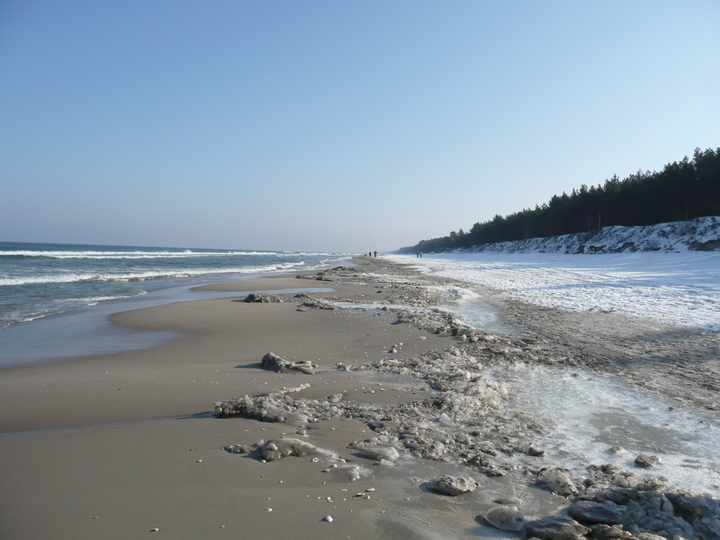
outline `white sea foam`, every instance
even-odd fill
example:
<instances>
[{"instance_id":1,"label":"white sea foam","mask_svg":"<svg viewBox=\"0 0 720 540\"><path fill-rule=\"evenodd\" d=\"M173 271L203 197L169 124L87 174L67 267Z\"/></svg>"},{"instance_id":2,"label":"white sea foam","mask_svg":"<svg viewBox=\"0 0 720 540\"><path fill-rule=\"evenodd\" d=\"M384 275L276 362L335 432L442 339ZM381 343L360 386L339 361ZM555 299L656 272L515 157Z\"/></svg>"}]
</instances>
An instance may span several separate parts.
<instances>
[{"instance_id":1,"label":"white sea foam","mask_svg":"<svg viewBox=\"0 0 720 540\"><path fill-rule=\"evenodd\" d=\"M340 260L344 258L342 254L330 252L320 252L316 253L312 252L294 252L284 251L286 252L269 253L269 254L286 257L287 256L297 257L302 256L304 257L309 256L315 257L319 256L324 257L330 257L336 260Z\"/></svg>"},{"instance_id":2,"label":"white sea foam","mask_svg":"<svg viewBox=\"0 0 720 540\"><path fill-rule=\"evenodd\" d=\"M183 278L207 275L224 274L239 274L256 273L279 272L301 267L306 263L302 261L297 262L259 266L220 268L176 269L120 273L88 273L58 272L47 275L40 275L9 277L0 278L0 287L7 286L18 286L38 284L87 283L94 282L123 282L142 281L163 278Z\"/></svg>"},{"instance_id":3,"label":"white sea foam","mask_svg":"<svg viewBox=\"0 0 720 540\"><path fill-rule=\"evenodd\" d=\"M200 252L188 250L180 252L166 251L158 251L154 252L146 251L56 251L6 250L0 252L0 257L17 257L40 258L67 259L175 259L222 257L235 255L250 256L264 255L273 256L283 255L275 252L263 252L257 251L249 252L241 251L219 252Z\"/></svg>"}]
</instances>

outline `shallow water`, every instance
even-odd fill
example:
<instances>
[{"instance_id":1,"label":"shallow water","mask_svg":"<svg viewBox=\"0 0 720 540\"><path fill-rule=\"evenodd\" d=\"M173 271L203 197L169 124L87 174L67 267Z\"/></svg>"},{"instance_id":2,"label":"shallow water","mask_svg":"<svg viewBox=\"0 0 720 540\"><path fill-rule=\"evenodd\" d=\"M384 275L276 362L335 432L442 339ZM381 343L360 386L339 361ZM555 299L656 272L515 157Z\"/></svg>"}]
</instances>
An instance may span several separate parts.
<instances>
[{"instance_id":1,"label":"shallow water","mask_svg":"<svg viewBox=\"0 0 720 540\"><path fill-rule=\"evenodd\" d=\"M0 368L61 360L73 357L133 351L159 345L179 336L179 332L161 331L146 331L125 328L110 322L109 317L116 313L177 302L242 297L259 289L234 291L196 290L197 283L155 290L141 296L106 301L83 309L62 313L36 320L15 324L0 331ZM272 294L293 294L301 292L331 292L335 289L314 287L273 290ZM248 280L258 276L248 276Z\"/></svg>"}]
</instances>

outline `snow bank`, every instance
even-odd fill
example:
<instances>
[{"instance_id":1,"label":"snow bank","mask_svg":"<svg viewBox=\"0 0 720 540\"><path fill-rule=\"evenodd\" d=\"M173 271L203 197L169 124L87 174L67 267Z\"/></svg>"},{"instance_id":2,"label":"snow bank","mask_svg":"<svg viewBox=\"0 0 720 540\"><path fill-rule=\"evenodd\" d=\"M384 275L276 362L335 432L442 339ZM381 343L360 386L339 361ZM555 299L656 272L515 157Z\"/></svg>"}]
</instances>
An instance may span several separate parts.
<instances>
[{"instance_id":1,"label":"snow bank","mask_svg":"<svg viewBox=\"0 0 720 540\"><path fill-rule=\"evenodd\" d=\"M467 249L461 252L476 253L565 253L570 254L623 253L645 251L675 252L720 250L720 217L704 217L690 221L674 222L642 227L630 227L610 226L594 232L574 234L548 238L536 238L520 241L488 244Z\"/></svg>"},{"instance_id":2,"label":"snow bank","mask_svg":"<svg viewBox=\"0 0 720 540\"><path fill-rule=\"evenodd\" d=\"M674 325L720 331L720 252L692 252L678 253L656 252L639 252L593 255L569 255L562 253L463 253L427 255L422 260L409 256L389 256L399 262L416 263L424 272L494 289L511 298L532 304L575 311L613 311L628 316L653 320Z\"/></svg>"}]
</instances>

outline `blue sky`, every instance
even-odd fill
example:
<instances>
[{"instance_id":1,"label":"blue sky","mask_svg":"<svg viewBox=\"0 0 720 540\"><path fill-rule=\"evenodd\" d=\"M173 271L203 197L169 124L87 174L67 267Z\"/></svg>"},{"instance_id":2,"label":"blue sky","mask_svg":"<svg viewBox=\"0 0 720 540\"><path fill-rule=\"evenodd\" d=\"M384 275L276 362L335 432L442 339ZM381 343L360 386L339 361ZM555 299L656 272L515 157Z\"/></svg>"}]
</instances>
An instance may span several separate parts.
<instances>
[{"instance_id":1,"label":"blue sky","mask_svg":"<svg viewBox=\"0 0 720 540\"><path fill-rule=\"evenodd\" d=\"M2 1L0 13L0 240L167 246L360 252L395 249L546 202L553 195L641 170L657 170L699 148L720 147L720 3L715 0L675 1L398 1L394 2L282 1Z\"/></svg>"}]
</instances>

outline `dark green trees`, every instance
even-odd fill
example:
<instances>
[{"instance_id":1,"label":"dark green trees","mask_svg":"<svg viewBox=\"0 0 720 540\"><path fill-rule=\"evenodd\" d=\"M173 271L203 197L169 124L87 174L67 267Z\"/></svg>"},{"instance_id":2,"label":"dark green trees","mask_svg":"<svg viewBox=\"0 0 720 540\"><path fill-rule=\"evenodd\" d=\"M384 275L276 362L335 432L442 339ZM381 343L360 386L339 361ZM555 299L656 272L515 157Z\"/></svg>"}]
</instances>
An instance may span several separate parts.
<instances>
[{"instance_id":1,"label":"dark green trees","mask_svg":"<svg viewBox=\"0 0 720 540\"><path fill-rule=\"evenodd\" d=\"M640 171L622 180L616 175L597 186L582 185L570 194L555 195L546 204L503 217L499 215L484 223L475 223L468 232L451 232L448 236L419 242L416 246L402 248L399 252L434 251L464 248L484 244L595 231L610 225L636 226L686 220L713 215L720 215L720 148L703 150L695 149L692 161L686 157L681 161L668 164L660 172Z\"/></svg>"}]
</instances>

